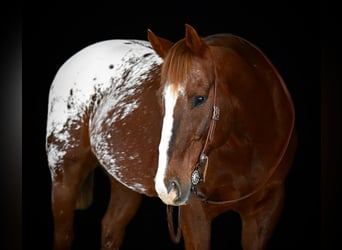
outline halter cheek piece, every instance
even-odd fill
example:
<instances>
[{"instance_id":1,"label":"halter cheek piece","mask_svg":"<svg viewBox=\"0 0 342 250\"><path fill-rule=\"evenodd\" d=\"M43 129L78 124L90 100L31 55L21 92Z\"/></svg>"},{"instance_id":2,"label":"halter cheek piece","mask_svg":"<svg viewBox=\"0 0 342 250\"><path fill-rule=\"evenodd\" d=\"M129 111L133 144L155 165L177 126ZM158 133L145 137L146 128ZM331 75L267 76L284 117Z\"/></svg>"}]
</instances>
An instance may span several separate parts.
<instances>
[{"instance_id":1,"label":"halter cheek piece","mask_svg":"<svg viewBox=\"0 0 342 250\"><path fill-rule=\"evenodd\" d=\"M219 119L219 107L215 105L213 107L213 112L205 144L204 145L200 155L197 163L196 164L195 168L191 176L192 189L195 193L196 191L196 185L200 183L204 183L207 171L207 168L209 163L209 159L206 153L207 149L208 142L212 140L216 124L216 123ZM215 94L214 97L214 104L215 102L216 96ZM203 169L203 173L201 173L202 168ZM216 94L216 90L215 93Z\"/></svg>"},{"instance_id":2,"label":"halter cheek piece","mask_svg":"<svg viewBox=\"0 0 342 250\"><path fill-rule=\"evenodd\" d=\"M216 67L213 59L215 77L214 84L213 89L214 87L213 102L213 106L212 115L208 130L207 136L200 155L198 161L195 166L195 168L192 174L191 175L191 184L192 184L191 188L194 193L198 196L196 186L200 183L204 183L205 181L209 159L206 152L208 147L209 142L212 141L216 125L216 123L219 119L220 114L220 110L216 103L217 91L217 80ZM201 172L203 168L203 173L201 173Z\"/></svg>"}]
</instances>

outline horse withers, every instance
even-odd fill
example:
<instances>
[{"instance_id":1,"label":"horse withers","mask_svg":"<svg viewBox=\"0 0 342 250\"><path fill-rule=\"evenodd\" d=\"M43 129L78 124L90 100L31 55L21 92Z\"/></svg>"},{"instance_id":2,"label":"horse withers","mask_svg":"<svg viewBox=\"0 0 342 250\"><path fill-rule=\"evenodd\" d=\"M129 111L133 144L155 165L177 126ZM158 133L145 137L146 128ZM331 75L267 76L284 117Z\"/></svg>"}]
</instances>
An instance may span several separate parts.
<instances>
[{"instance_id":1,"label":"horse withers","mask_svg":"<svg viewBox=\"0 0 342 250\"><path fill-rule=\"evenodd\" d=\"M295 115L291 97L283 80L273 65L263 52L247 40L233 34L216 34L201 38L193 27L186 24L185 37L174 43L148 30L148 41L134 40L108 40L88 46L70 58L57 73L50 88L46 140L46 148L52 180L52 207L54 219L54 249L70 249L72 244L74 210L88 207L92 200L93 170L100 165L110 177L111 195L107 210L102 220L102 249L120 249L126 227L138 209L143 195L160 198L169 208L179 206L179 226L177 235L170 229L171 235L178 242L181 234L184 239L185 249L210 249L211 223L217 216L230 210L236 211L240 215L242 224L241 241L244 250L264 249L273 232L283 207L285 190L284 183L295 153L296 141L294 121Z\"/></svg>"}]
</instances>

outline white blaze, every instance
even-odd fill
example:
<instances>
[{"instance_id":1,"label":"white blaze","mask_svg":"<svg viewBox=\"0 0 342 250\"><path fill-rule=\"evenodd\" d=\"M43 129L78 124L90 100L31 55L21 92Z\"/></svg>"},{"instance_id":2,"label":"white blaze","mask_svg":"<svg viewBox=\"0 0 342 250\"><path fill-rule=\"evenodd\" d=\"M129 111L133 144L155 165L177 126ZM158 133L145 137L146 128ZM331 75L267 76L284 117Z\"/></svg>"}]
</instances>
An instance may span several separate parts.
<instances>
[{"instance_id":1,"label":"white blaze","mask_svg":"<svg viewBox=\"0 0 342 250\"><path fill-rule=\"evenodd\" d=\"M164 181L165 174L168 161L168 157L167 153L169 148L169 145L172 134L173 117L174 109L178 95L181 90L173 90L171 86L168 84L164 91L164 100L165 114L163 120L162 132L159 147L159 151L158 168L157 173L155 177L155 189L159 196L164 202L168 204L172 204L175 194L168 194Z\"/></svg>"}]
</instances>

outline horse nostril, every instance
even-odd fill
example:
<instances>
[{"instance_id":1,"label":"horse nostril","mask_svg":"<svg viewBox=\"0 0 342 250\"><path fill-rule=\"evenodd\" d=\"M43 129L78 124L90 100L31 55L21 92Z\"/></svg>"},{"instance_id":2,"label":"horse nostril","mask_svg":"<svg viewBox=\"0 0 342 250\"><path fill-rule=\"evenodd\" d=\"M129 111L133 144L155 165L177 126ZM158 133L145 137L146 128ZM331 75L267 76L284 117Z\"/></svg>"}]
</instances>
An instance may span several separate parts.
<instances>
[{"instance_id":1,"label":"horse nostril","mask_svg":"<svg viewBox=\"0 0 342 250\"><path fill-rule=\"evenodd\" d=\"M176 195L175 199L179 198L181 194L180 191L181 190L179 182L176 180L172 180L169 182L168 189L168 193L173 192L177 193L176 194Z\"/></svg>"}]
</instances>

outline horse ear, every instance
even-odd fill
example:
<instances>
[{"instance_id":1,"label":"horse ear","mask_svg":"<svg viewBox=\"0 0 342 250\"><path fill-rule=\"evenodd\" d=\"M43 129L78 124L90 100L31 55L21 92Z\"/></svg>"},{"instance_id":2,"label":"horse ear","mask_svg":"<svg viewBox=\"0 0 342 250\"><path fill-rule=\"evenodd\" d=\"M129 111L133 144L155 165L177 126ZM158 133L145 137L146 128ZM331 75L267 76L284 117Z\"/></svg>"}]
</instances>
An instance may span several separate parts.
<instances>
[{"instance_id":1,"label":"horse ear","mask_svg":"<svg viewBox=\"0 0 342 250\"><path fill-rule=\"evenodd\" d=\"M191 49L195 54L202 54L202 53L205 49L207 46L204 41L200 38L197 32L191 25L187 24L185 24L185 30L186 28L185 36L185 40L187 47Z\"/></svg>"},{"instance_id":2,"label":"horse ear","mask_svg":"<svg viewBox=\"0 0 342 250\"><path fill-rule=\"evenodd\" d=\"M159 56L164 59L166 56L169 50L173 45L173 42L172 42L168 40L157 36L149 29L148 30L148 39L151 44L152 47Z\"/></svg>"}]
</instances>

